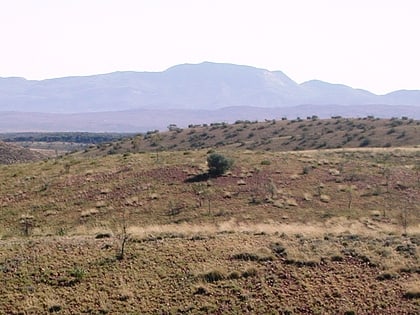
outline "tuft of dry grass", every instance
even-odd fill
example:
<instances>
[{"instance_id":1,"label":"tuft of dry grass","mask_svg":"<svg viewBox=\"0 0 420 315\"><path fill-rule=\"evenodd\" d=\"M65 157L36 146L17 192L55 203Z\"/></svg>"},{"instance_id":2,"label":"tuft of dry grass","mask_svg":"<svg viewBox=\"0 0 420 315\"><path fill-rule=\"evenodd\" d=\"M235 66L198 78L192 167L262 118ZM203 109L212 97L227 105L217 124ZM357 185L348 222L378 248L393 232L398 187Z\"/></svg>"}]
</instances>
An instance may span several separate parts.
<instances>
[{"instance_id":1,"label":"tuft of dry grass","mask_svg":"<svg viewBox=\"0 0 420 315\"><path fill-rule=\"evenodd\" d=\"M416 280L408 282L404 286L404 297L410 299L420 299L420 280Z\"/></svg>"}]
</instances>

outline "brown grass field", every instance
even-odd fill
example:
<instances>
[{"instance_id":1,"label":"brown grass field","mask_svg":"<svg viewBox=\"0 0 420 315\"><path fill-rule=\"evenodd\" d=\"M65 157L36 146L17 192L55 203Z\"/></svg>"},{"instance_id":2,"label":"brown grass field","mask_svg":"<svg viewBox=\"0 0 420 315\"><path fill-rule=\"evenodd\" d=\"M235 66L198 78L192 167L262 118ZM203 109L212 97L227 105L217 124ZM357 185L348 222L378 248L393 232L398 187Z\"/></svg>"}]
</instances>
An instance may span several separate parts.
<instances>
[{"instance_id":1,"label":"brown grass field","mask_svg":"<svg viewBox=\"0 0 420 315\"><path fill-rule=\"evenodd\" d=\"M167 151L151 146L151 152L109 154L98 148L36 162L0 166L0 314L324 314L419 314L420 307L420 150L418 141L401 147L367 147L282 151L226 146L216 151L234 160L234 167L223 176L207 178L207 149ZM407 139L418 132L418 127L406 133ZM162 144L171 132L159 136ZM126 147L123 142L108 146Z\"/></svg>"}]
</instances>

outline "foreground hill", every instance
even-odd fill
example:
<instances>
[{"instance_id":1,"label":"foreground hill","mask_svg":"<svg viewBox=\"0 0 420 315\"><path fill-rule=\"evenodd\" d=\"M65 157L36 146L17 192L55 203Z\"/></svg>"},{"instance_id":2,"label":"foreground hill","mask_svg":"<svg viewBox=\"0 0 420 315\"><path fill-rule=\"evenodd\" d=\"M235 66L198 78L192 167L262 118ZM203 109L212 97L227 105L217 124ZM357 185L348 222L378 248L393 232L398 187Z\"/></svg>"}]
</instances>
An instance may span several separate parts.
<instances>
[{"instance_id":1,"label":"foreground hill","mask_svg":"<svg viewBox=\"0 0 420 315\"><path fill-rule=\"evenodd\" d=\"M417 314L420 307L420 175L419 121L407 118L391 119L349 119L337 117L323 120L310 117L306 119L257 122L239 121L233 124L192 125L184 130L170 124L168 132L151 131L146 134L105 144L93 145L83 151L37 162L0 166L0 280L0 313L11 314L372 314ZM208 175L207 155L214 150L234 161L233 167L220 177Z\"/></svg>"},{"instance_id":2,"label":"foreground hill","mask_svg":"<svg viewBox=\"0 0 420 315\"><path fill-rule=\"evenodd\" d=\"M28 149L20 147L16 145L11 144L0 141L0 164L11 164L15 163L24 162L36 161L42 158L43 155L37 152L32 151Z\"/></svg>"},{"instance_id":3,"label":"foreground hill","mask_svg":"<svg viewBox=\"0 0 420 315\"><path fill-rule=\"evenodd\" d=\"M0 313L15 314L250 314L417 314L420 306L420 229L419 148L372 148L283 152L228 150L219 152L235 161L234 167L222 177L205 177L207 150L115 154L102 157L67 156L35 163L0 167L0 275L3 283L0 289Z\"/></svg>"},{"instance_id":4,"label":"foreground hill","mask_svg":"<svg viewBox=\"0 0 420 315\"><path fill-rule=\"evenodd\" d=\"M233 124L219 123L213 123L209 125L192 125L184 129L172 125L168 126L171 131L163 132L151 131L143 135L113 143L103 144L91 148L83 154L90 155L103 155L116 153L169 150L186 150L208 148L226 148L240 150L286 151L295 150L307 150L341 148L380 147L391 147L414 146L420 144L420 121L406 118L400 119L383 119L371 118L350 119L338 117L330 119L319 119L314 116L307 119L283 120L271 120L263 122L238 121Z\"/></svg>"}]
</instances>

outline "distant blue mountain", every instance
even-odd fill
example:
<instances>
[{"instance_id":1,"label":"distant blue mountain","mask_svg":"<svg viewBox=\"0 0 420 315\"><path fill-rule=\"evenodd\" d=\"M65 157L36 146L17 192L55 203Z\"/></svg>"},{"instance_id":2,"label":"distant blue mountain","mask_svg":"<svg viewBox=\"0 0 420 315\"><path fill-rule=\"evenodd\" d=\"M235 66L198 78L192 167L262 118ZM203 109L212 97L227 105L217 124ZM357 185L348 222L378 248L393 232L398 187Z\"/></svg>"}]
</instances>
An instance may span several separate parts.
<instances>
[{"instance_id":1,"label":"distant blue mountain","mask_svg":"<svg viewBox=\"0 0 420 315\"><path fill-rule=\"evenodd\" d=\"M0 78L0 111L34 112L47 113L77 113L119 111L142 109L164 110L168 109L201 110L213 110L228 107L245 106L267 108L281 108L302 105L393 105L420 106L420 91L397 91L384 95L376 95L367 91L338 84L332 84L316 80L298 84L280 71L272 71L246 66L205 62L200 64L185 64L172 67L162 72L120 72L80 77L69 77L37 81L20 78Z\"/></svg>"}]
</instances>

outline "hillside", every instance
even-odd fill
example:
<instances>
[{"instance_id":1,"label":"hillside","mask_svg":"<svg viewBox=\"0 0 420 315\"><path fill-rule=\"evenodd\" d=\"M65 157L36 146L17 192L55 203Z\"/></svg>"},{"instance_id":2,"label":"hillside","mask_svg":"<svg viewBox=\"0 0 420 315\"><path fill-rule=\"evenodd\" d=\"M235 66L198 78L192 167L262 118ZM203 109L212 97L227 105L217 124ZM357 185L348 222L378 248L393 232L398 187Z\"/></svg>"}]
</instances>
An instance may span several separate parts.
<instances>
[{"instance_id":1,"label":"hillside","mask_svg":"<svg viewBox=\"0 0 420 315\"><path fill-rule=\"evenodd\" d=\"M0 164L10 164L24 162L28 162L40 160L44 156L38 152L36 152L11 144L0 141Z\"/></svg>"},{"instance_id":2,"label":"hillside","mask_svg":"<svg viewBox=\"0 0 420 315\"><path fill-rule=\"evenodd\" d=\"M117 154L100 157L86 157L76 154L34 163L0 167L0 273L3 284L0 288L0 313L63 314L256 314L416 314L420 306L420 229L419 148L373 148L352 149L279 152L220 149L220 153L234 160L234 167L222 177L205 177L207 149Z\"/></svg>"},{"instance_id":3,"label":"hillside","mask_svg":"<svg viewBox=\"0 0 420 315\"><path fill-rule=\"evenodd\" d=\"M0 313L11 314L370 314L417 314L420 307L420 122L409 118L380 119L369 117L357 119L308 117L303 119L256 122L241 121L231 124L192 125L184 129L171 124L167 132L152 131L131 138L90 145L84 150L34 162L0 166L0 272ZM58 134L21 134L22 140L82 140L97 139L94 134ZM233 166L220 176L210 175L207 157L215 152L233 161ZM118 135L96 135L105 139ZM20 135L8 135L16 140Z\"/></svg>"},{"instance_id":4,"label":"hillside","mask_svg":"<svg viewBox=\"0 0 420 315\"><path fill-rule=\"evenodd\" d=\"M208 125L191 125L186 129L178 128L174 125L168 126L172 130L165 132L159 132L151 131L143 135L113 143L103 144L91 148L83 154L87 155L101 155L130 152L173 150L186 150L208 148L226 148L239 150L281 151L371 147L392 147L415 146L420 144L420 121L406 118L400 119L383 119L371 118L350 119L338 117L330 119L319 119L315 117L309 117L304 119L286 120L271 120L263 122L238 121L233 124L215 123Z\"/></svg>"}]
</instances>

